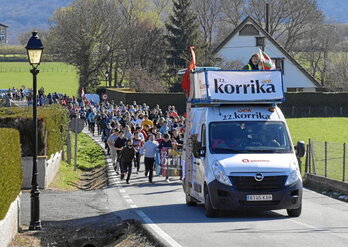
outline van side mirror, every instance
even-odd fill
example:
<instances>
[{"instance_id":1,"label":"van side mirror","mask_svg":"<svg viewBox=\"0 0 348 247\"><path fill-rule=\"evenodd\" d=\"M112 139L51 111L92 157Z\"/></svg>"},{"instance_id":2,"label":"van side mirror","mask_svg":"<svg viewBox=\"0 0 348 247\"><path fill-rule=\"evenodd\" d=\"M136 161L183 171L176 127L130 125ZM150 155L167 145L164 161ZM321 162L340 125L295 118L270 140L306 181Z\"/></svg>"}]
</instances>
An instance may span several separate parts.
<instances>
[{"instance_id":1,"label":"van side mirror","mask_svg":"<svg viewBox=\"0 0 348 247\"><path fill-rule=\"evenodd\" d=\"M298 141L296 147L295 145L296 155L301 158L302 157L304 157L305 153L305 142L303 141Z\"/></svg>"},{"instance_id":2,"label":"van side mirror","mask_svg":"<svg viewBox=\"0 0 348 247\"><path fill-rule=\"evenodd\" d=\"M201 157L200 154L200 147L201 143L197 141L198 142L194 142L192 148L192 153L195 158L199 158Z\"/></svg>"},{"instance_id":3,"label":"van side mirror","mask_svg":"<svg viewBox=\"0 0 348 247\"><path fill-rule=\"evenodd\" d=\"M200 157L205 157L206 155L206 147L202 147L199 149L199 153Z\"/></svg>"}]
</instances>

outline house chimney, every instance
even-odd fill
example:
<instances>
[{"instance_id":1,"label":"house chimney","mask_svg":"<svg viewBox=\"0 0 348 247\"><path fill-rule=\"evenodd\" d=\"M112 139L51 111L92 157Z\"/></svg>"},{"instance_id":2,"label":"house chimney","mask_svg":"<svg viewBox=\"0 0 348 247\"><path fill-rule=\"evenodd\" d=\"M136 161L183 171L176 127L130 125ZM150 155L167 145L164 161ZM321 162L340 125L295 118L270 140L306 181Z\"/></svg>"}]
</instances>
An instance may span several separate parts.
<instances>
[{"instance_id":1,"label":"house chimney","mask_svg":"<svg viewBox=\"0 0 348 247\"><path fill-rule=\"evenodd\" d=\"M269 3L266 3L266 18L265 25L266 25L265 29L267 32L268 34L269 32Z\"/></svg>"}]
</instances>

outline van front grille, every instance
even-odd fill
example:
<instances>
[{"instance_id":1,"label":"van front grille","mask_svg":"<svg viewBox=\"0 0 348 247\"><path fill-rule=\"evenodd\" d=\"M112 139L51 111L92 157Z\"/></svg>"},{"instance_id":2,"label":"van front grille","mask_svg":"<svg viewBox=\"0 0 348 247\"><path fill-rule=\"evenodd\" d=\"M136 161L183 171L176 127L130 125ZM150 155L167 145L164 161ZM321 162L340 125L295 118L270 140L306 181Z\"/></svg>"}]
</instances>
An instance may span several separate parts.
<instances>
[{"instance_id":1,"label":"van front grille","mask_svg":"<svg viewBox=\"0 0 348 247\"><path fill-rule=\"evenodd\" d=\"M254 177L255 176L231 176L229 177L233 185L234 186L235 186L237 190L244 191L263 191L278 190L282 189L285 183L287 176L265 176L262 181L256 181Z\"/></svg>"}]
</instances>

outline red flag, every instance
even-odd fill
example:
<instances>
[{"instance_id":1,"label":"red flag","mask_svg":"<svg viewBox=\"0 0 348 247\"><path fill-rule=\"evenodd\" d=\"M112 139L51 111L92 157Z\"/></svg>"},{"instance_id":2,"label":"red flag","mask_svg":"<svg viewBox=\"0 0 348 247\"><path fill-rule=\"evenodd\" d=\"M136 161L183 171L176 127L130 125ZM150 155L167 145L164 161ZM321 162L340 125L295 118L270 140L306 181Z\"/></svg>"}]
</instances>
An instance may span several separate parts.
<instances>
[{"instance_id":1,"label":"red flag","mask_svg":"<svg viewBox=\"0 0 348 247\"><path fill-rule=\"evenodd\" d=\"M262 65L263 65L263 69L266 70L274 70L276 69L275 65L272 60L265 52L260 49L259 50L259 54Z\"/></svg>"},{"instance_id":2,"label":"red flag","mask_svg":"<svg viewBox=\"0 0 348 247\"><path fill-rule=\"evenodd\" d=\"M181 87L185 90L187 95L189 95L190 91L190 70L195 69L196 67L196 59L194 49L194 47L192 46L189 47L191 53L191 57L192 57L190 62L183 76L182 81Z\"/></svg>"}]
</instances>

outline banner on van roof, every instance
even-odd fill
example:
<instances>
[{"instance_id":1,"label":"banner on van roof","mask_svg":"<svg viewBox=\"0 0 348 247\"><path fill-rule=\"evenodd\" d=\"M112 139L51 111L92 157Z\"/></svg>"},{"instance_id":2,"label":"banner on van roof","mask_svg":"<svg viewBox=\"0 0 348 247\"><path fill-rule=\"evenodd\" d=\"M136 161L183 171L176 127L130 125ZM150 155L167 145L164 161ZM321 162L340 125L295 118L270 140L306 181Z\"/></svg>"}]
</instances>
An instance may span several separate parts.
<instances>
[{"instance_id":1,"label":"banner on van roof","mask_svg":"<svg viewBox=\"0 0 348 247\"><path fill-rule=\"evenodd\" d=\"M230 102L278 102L283 101L284 97L283 85L281 71L225 71L221 70L213 71L207 70L203 72L193 73L193 87L194 89L191 95L191 100L205 101Z\"/></svg>"}]
</instances>

